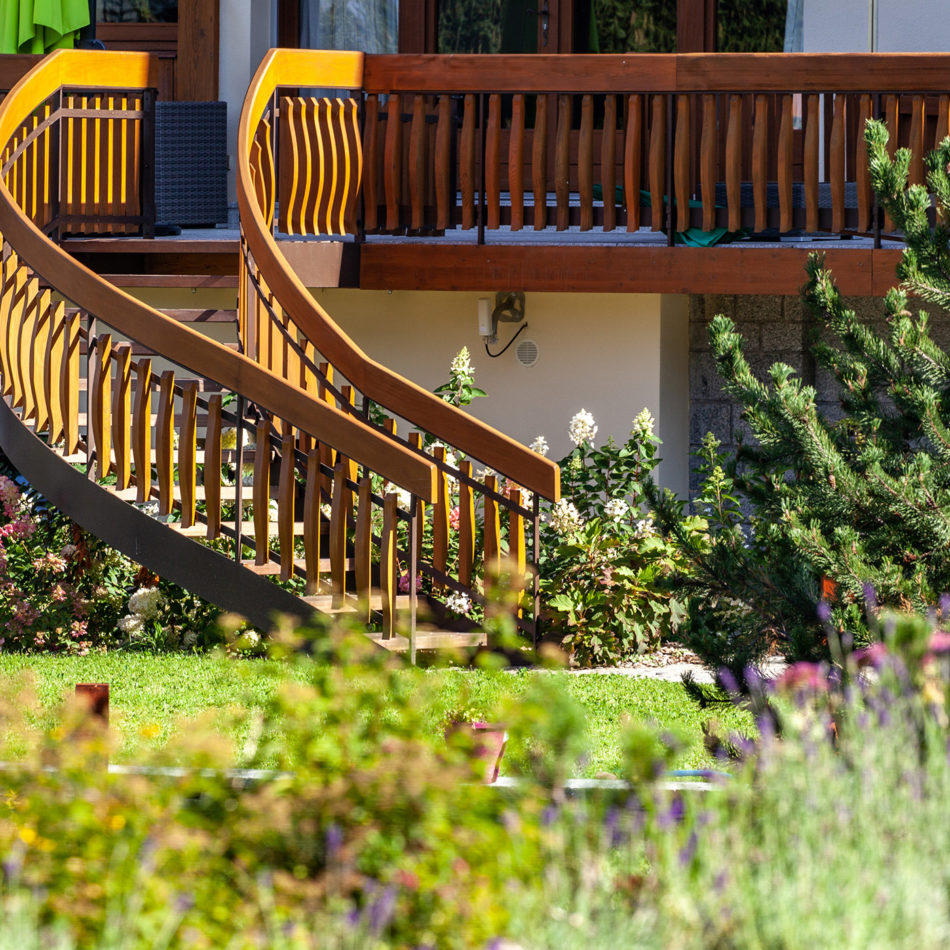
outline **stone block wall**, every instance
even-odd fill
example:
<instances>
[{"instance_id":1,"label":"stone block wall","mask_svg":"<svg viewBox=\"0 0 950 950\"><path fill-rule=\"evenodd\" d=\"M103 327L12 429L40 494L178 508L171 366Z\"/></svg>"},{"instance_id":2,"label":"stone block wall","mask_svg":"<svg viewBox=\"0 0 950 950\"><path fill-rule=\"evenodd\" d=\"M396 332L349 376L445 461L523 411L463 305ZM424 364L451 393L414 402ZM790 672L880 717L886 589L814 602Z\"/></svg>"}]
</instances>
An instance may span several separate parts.
<instances>
[{"instance_id":1,"label":"stone block wall","mask_svg":"<svg viewBox=\"0 0 950 950\"><path fill-rule=\"evenodd\" d=\"M748 430L737 407L723 391L708 341L708 325L714 316L721 313L732 319L746 340L745 352L756 375L765 381L770 366L776 362L788 363L808 383L817 387L819 408L832 419L840 414L837 388L830 374L814 364L809 352L810 327L806 325L806 313L798 296L693 295L690 299L690 451L696 451L707 431L712 431L726 448L734 448L740 440L749 441ZM882 301L875 298L848 298L845 303L878 331L886 328ZM943 347L950 348L950 318L931 307L931 330L933 338ZM690 490L694 491L698 485L695 473L691 473Z\"/></svg>"}]
</instances>

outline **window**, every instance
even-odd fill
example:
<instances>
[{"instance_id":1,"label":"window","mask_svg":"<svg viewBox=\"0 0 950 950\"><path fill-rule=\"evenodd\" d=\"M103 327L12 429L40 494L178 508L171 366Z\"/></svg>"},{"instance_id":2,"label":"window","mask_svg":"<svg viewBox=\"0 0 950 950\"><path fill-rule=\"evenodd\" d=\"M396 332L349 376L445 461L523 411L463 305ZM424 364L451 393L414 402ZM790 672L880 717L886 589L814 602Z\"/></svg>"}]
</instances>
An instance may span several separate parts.
<instances>
[{"instance_id":1,"label":"window","mask_svg":"<svg viewBox=\"0 0 950 950\"><path fill-rule=\"evenodd\" d=\"M97 22L104 23L176 23L178 19L178 0L96 0L96 14Z\"/></svg>"}]
</instances>

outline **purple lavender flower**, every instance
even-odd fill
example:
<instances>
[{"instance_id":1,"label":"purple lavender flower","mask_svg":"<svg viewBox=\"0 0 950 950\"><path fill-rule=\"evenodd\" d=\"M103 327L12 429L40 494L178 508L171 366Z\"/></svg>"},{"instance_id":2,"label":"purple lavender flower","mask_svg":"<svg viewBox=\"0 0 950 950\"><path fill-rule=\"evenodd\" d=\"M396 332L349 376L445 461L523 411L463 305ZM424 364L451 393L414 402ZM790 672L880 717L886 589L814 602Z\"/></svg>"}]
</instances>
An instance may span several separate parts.
<instances>
[{"instance_id":1,"label":"purple lavender flower","mask_svg":"<svg viewBox=\"0 0 950 950\"><path fill-rule=\"evenodd\" d=\"M343 833L339 826L335 824L331 824L327 826L325 833L325 842L328 858L333 859L338 854L343 842Z\"/></svg>"},{"instance_id":2,"label":"purple lavender flower","mask_svg":"<svg viewBox=\"0 0 950 950\"><path fill-rule=\"evenodd\" d=\"M950 613L950 594L944 592L939 599L939 609L941 614L945 619Z\"/></svg>"},{"instance_id":3,"label":"purple lavender flower","mask_svg":"<svg viewBox=\"0 0 950 950\"><path fill-rule=\"evenodd\" d=\"M739 691L739 687L737 682L731 671L727 667L722 667L719 671L719 682L724 690L733 696L738 695Z\"/></svg>"},{"instance_id":4,"label":"purple lavender flower","mask_svg":"<svg viewBox=\"0 0 950 950\"><path fill-rule=\"evenodd\" d=\"M865 583L863 586L863 593L867 609L872 610L876 608L878 602L877 600L876 591L873 585L869 583Z\"/></svg>"},{"instance_id":5,"label":"purple lavender flower","mask_svg":"<svg viewBox=\"0 0 950 950\"><path fill-rule=\"evenodd\" d=\"M368 921L370 933L374 936L379 937L392 920L395 912L396 900L396 889L391 885L386 887L380 895L369 907Z\"/></svg>"},{"instance_id":6,"label":"purple lavender flower","mask_svg":"<svg viewBox=\"0 0 950 950\"><path fill-rule=\"evenodd\" d=\"M678 855L679 861L681 867L687 867L692 861L696 852L698 844L698 837L695 831L691 831L688 839L685 845Z\"/></svg>"},{"instance_id":7,"label":"purple lavender flower","mask_svg":"<svg viewBox=\"0 0 950 950\"><path fill-rule=\"evenodd\" d=\"M559 808L555 805L548 805L543 810L540 817L540 822L543 827L549 827L556 821L559 815Z\"/></svg>"},{"instance_id":8,"label":"purple lavender flower","mask_svg":"<svg viewBox=\"0 0 950 950\"><path fill-rule=\"evenodd\" d=\"M823 599L819 601L816 610L817 616L820 622L824 624L830 621L832 614L831 608L827 600Z\"/></svg>"}]
</instances>

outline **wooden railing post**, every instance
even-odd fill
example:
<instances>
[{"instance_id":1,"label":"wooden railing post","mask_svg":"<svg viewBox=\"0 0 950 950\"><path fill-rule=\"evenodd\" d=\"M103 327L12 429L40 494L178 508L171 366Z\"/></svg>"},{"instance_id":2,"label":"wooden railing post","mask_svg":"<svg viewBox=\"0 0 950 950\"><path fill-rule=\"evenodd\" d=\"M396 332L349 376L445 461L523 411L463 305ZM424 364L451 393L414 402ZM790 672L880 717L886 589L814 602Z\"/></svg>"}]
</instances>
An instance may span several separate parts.
<instances>
[{"instance_id":1,"label":"wooden railing post","mask_svg":"<svg viewBox=\"0 0 950 950\"><path fill-rule=\"evenodd\" d=\"M142 122L140 195L142 220L142 237L154 238L156 219L155 190L155 104L158 90L152 89L145 89L142 96L143 115Z\"/></svg>"}]
</instances>

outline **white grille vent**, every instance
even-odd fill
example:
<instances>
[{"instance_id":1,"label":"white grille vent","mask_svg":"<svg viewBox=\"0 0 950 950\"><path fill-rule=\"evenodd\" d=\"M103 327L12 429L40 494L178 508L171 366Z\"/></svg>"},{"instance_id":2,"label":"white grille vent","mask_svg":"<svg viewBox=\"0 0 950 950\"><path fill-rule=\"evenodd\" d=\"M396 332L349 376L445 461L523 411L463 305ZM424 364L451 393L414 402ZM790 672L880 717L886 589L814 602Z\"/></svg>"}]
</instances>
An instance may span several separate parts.
<instances>
[{"instance_id":1,"label":"white grille vent","mask_svg":"<svg viewBox=\"0 0 950 950\"><path fill-rule=\"evenodd\" d=\"M524 339L517 344L516 351L516 357L520 364L526 367L532 366L538 361L539 355L539 348L535 341L528 339Z\"/></svg>"}]
</instances>

